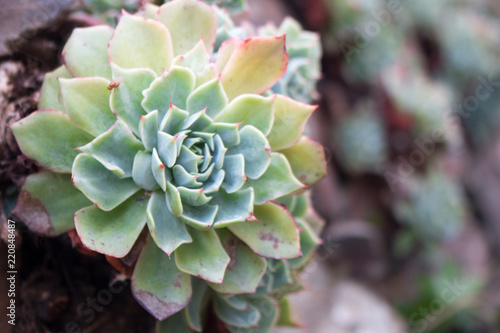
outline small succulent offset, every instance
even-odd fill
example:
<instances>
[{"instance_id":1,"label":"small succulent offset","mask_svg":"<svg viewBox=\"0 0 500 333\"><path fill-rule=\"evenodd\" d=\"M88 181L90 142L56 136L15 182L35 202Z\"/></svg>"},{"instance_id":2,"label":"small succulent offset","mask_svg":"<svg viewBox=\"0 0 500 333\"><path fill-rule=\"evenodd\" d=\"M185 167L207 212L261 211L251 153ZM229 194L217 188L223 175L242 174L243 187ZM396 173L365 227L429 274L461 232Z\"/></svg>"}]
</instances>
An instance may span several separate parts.
<instances>
[{"instance_id":1,"label":"small succulent offset","mask_svg":"<svg viewBox=\"0 0 500 333\"><path fill-rule=\"evenodd\" d=\"M38 111L12 125L12 130L23 153L36 161L44 170L27 178L23 186L14 212L33 231L46 236L56 236L74 229L85 247L113 258L122 258L124 263L136 262L131 278L133 295L157 319L162 320L197 302L200 295L196 290L201 283L218 293L228 295L256 293L269 262L263 258L276 260L300 258L302 239L318 239L303 227L287 208L288 196L302 193L326 174L324 152L321 145L302 135L305 123L315 108L281 95L262 95L278 82L287 69L288 57L285 46L285 36L256 37L243 41L227 41L220 47L215 60L212 56L218 25L218 16L212 7L196 0L177 0L158 7L151 5L137 15L124 14L115 29L105 26L75 29L63 50L64 65L46 76L41 93ZM145 227L149 231L143 242L138 242ZM235 299L233 304L236 309L242 304ZM200 330L199 326L191 323L192 330Z\"/></svg>"}]
</instances>

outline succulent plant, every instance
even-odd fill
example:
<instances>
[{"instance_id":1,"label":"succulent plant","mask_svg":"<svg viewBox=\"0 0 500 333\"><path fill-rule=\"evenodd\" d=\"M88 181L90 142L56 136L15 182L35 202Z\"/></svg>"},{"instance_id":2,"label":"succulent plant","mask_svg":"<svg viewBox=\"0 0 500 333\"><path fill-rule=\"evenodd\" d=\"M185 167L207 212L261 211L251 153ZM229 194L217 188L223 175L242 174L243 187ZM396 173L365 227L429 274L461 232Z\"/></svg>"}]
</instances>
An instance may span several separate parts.
<instances>
[{"instance_id":1,"label":"succulent plant","mask_svg":"<svg viewBox=\"0 0 500 333\"><path fill-rule=\"evenodd\" d=\"M42 88L38 111L12 125L12 130L23 153L36 161L43 170L26 178L14 212L33 231L46 236L56 236L75 228L83 245L89 249L130 263L139 254L131 278L134 297L157 319L162 320L199 301L198 279L220 294L255 293L268 264L264 258L297 260L302 255L299 223L279 200L285 196L299 194L327 174L322 146L302 135L304 124L315 108L281 95L261 95L280 80L286 70L288 61L284 36L260 37L222 44L214 61L212 55L218 24L217 15L210 6L195 0L177 0L158 7L149 5L137 15L123 14L115 29L105 26L75 29L62 51L65 65L46 75ZM143 248L138 240L144 229L149 230Z\"/></svg>"},{"instance_id":2,"label":"succulent plant","mask_svg":"<svg viewBox=\"0 0 500 333\"><path fill-rule=\"evenodd\" d=\"M210 5L214 5L218 7L218 8L222 8L226 10L232 15L237 15L242 13L247 9L247 5L245 0L201 0L204 2ZM173 1L171 0L165 0L164 3L167 3Z\"/></svg>"}]
</instances>

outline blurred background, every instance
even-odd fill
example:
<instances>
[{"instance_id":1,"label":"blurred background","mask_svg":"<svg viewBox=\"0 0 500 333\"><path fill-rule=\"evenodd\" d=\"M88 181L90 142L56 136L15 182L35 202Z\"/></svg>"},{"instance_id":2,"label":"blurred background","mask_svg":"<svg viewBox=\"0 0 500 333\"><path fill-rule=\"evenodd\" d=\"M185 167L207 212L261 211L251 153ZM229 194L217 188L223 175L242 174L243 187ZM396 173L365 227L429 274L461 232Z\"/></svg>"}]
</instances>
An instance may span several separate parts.
<instances>
[{"instance_id":1,"label":"blurred background","mask_svg":"<svg viewBox=\"0 0 500 333\"><path fill-rule=\"evenodd\" d=\"M500 2L492 0L248 0L242 12L241 1L215 0L210 2L226 6L242 29L227 28L230 36L248 36L258 27L267 25L259 33L286 34L292 54L286 87L275 86L273 90L287 89L298 100L318 105L306 133L326 146L330 174L311 191L316 212L326 221L318 254L302 276L309 288L291 297L293 310L307 333L500 332L500 68ZM18 0L14 3L0 0L0 134L0 183L3 197L2 220L6 219L15 201L16 186L35 167L22 157L6 125L36 109L37 94L45 72L59 65L61 48L73 28L104 22L114 25L122 7L133 13L141 4L136 0ZM109 282L109 269L106 260L87 258L75 252L72 258L82 271L61 272L57 248L71 248L64 239L45 240L23 232L20 256L25 267L21 282L23 307L19 310L28 324L15 332L46 332L40 327L57 320L72 301L57 282L66 275L88 294ZM143 313L127 292L120 296L120 305L113 304L98 315L98 320L80 332L104 332L110 319L125 328L141 326ZM296 328L276 329L280 333L302 332ZM46 287L50 294L42 297L35 291ZM320 34L319 38L301 31L299 24L306 30ZM46 276L53 276L53 285L46 286ZM116 310L129 315L117 320ZM295 21L282 21L290 15Z\"/></svg>"}]
</instances>

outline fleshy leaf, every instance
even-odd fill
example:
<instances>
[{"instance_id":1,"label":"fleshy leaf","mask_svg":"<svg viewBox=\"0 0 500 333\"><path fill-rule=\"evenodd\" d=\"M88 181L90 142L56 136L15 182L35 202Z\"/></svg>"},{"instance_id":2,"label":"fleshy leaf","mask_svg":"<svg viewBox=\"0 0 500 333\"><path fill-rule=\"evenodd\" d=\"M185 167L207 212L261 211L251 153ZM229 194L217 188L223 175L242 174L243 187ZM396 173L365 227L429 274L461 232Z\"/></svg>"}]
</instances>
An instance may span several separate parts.
<instances>
[{"instance_id":1,"label":"fleshy leaf","mask_svg":"<svg viewBox=\"0 0 500 333\"><path fill-rule=\"evenodd\" d=\"M132 277L132 292L137 301L152 315L159 320L163 320L184 308L188 304L192 294L190 276L184 273L178 269L173 258L171 260L167 254L157 247L153 240L149 238L141 253L134 270Z\"/></svg>"},{"instance_id":2,"label":"fleshy leaf","mask_svg":"<svg viewBox=\"0 0 500 333\"><path fill-rule=\"evenodd\" d=\"M215 133L220 136L223 142L224 146L228 148L236 145L240 143L239 130L239 124L237 123L231 124L233 123L214 123L206 129L207 132L211 132Z\"/></svg>"},{"instance_id":3,"label":"fleshy leaf","mask_svg":"<svg viewBox=\"0 0 500 333\"><path fill-rule=\"evenodd\" d=\"M203 189L190 189L183 187L179 187L177 188L179 192L183 202L191 206L196 207L204 205L211 201L211 198L206 196L203 192Z\"/></svg>"},{"instance_id":4,"label":"fleshy leaf","mask_svg":"<svg viewBox=\"0 0 500 333\"><path fill-rule=\"evenodd\" d=\"M108 26L103 25L83 28L78 28L74 29L70 37L66 43L62 52L62 56L67 69L76 77L102 77L107 79L111 79L111 71L108 59L107 49L109 41L113 33L113 29Z\"/></svg>"},{"instance_id":5,"label":"fleshy leaf","mask_svg":"<svg viewBox=\"0 0 500 333\"><path fill-rule=\"evenodd\" d=\"M172 180L172 177L171 170L166 168L165 166L159 157L156 148L153 148L152 157L152 172L155 179L157 183L163 191L166 191L167 182Z\"/></svg>"},{"instance_id":6,"label":"fleshy leaf","mask_svg":"<svg viewBox=\"0 0 500 333\"><path fill-rule=\"evenodd\" d=\"M194 91L189 96L187 100L187 110L191 113L197 112L206 108L207 115L213 118L228 104L228 100L226 95L223 89L219 79L217 78L206 83L199 87Z\"/></svg>"},{"instance_id":7,"label":"fleshy leaf","mask_svg":"<svg viewBox=\"0 0 500 333\"><path fill-rule=\"evenodd\" d=\"M268 296L261 295L257 297L249 297L249 302L254 306L259 309L260 312L267 314L261 316L259 322L255 326L250 328L228 327L230 333L268 333L272 328L275 324L278 318L278 307L276 303L272 298Z\"/></svg>"},{"instance_id":8,"label":"fleshy leaf","mask_svg":"<svg viewBox=\"0 0 500 333\"><path fill-rule=\"evenodd\" d=\"M162 132L158 132L158 154L161 160L165 163L168 168L172 168L176 162L178 154L177 149L176 137L174 137L166 133Z\"/></svg>"},{"instance_id":9,"label":"fleshy leaf","mask_svg":"<svg viewBox=\"0 0 500 333\"><path fill-rule=\"evenodd\" d=\"M254 213L258 221L254 222L239 223L228 226L230 230L250 247L253 251L259 255L267 258L282 259L288 259L300 257L301 255L299 232L297 225L292 215L281 205L270 202L259 206L255 206Z\"/></svg>"},{"instance_id":10,"label":"fleshy leaf","mask_svg":"<svg viewBox=\"0 0 500 333\"><path fill-rule=\"evenodd\" d=\"M158 144L157 140L158 122L158 111L154 110L156 111L151 112L144 116L141 116L139 127L139 131L142 142L147 151L153 152L152 151Z\"/></svg>"},{"instance_id":11,"label":"fleshy leaf","mask_svg":"<svg viewBox=\"0 0 500 333\"><path fill-rule=\"evenodd\" d=\"M225 156L223 168L225 172L225 177L222 186L228 193L232 193L238 191L244 184L246 180L244 173L245 164L243 154L236 154L238 155Z\"/></svg>"},{"instance_id":12,"label":"fleshy leaf","mask_svg":"<svg viewBox=\"0 0 500 333\"><path fill-rule=\"evenodd\" d=\"M201 37L209 54L212 53L217 27L217 15L209 6L200 1L194 0L183 0L181 1L174 1L161 6L156 18L167 27L169 31L175 32L172 36L172 42L175 55L186 53L194 47Z\"/></svg>"},{"instance_id":13,"label":"fleshy leaf","mask_svg":"<svg viewBox=\"0 0 500 333\"><path fill-rule=\"evenodd\" d=\"M186 109L186 100L193 90L195 83L195 77L191 70L183 67L172 67L167 73L163 74L152 82L151 86L143 92L144 98L142 105L149 113L158 109L159 119L162 119L168 110L171 103L172 104L182 109Z\"/></svg>"},{"instance_id":14,"label":"fleshy leaf","mask_svg":"<svg viewBox=\"0 0 500 333\"><path fill-rule=\"evenodd\" d=\"M210 227L211 227L213 223L219 207L207 204L202 206L196 207L192 207L188 205L184 205L183 208L184 209L183 213L180 217L184 222L197 229L201 230L205 230Z\"/></svg>"},{"instance_id":15,"label":"fleshy leaf","mask_svg":"<svg viewBox=\"0 0 500 333\"><path fill-rule=\"evenodd\" d=\"M182 310L181 312L176 313L166 319L162 321L156 321L156 328L155 333L192 333L192 331L188 325L185 314Z\"/></svg>"},{"instance_id":16,"label":"fleshy leaf","mask_svg":"<svg viewBox=\"0 0 500 333\"><path fill-rule=\"evenodd\" d=\"M257 179L250 179L246 182L245 187L250 187L254 188L255 198L255 204L262 204L268 201L294 192L305 187L305 185L299 182L293 174L289 163L284 155L279 153L271 153L271 163L263 175Z\"/></svg>"},{"instance_id":17,"label":"fleshy leaf","mask_svg":"<svg viewBox=\"0 0 500 333\"><path fill-rule=\"evenodd\" d=\"M169 257L181 244L193 242L186 229L185 224L176 217L172 215L167 207L165 193L159 191L155 191L150 198L147 209L147 222L151 235L158 247L160 247Z\"/></svg>"},{"instance_id":18,"label":"fleshy leaf","mask_svg":"<svg viewBox=\"0 0 500 333\"><path fill-rule=\"evenodd\" d=\"M72 76L66 68L65 66L61 66L53 71L45 74L44 80L41 88L39 101L38 106L39 109L52 109L60 111L65 112L64 104L60 95L60 88L58 80L60 78L71 78Z\"/></svg>"},{"instance_id":19,"label":"fleshy leaf","mask_svg":"<svg viewBox=\"0 0 500 333\"><path fill-rule=\"evenodd\" d=\"M279 300L279 313L278 320L276 324L276 326L281 327L286 327L301 328L304 326L303 325L296 323L293 317L291 305L290 300L286 297L284 297Z\"/></svg>"},{"instance_id":20,"label":"fleshy leaf","mask_svg":"<svg viewBox=\"0 0 500 333\"><path fill-rule=\"evenodd\" d=\"M167 134L174 135L181 131L183 125L186 120L189 116L189 113L183 110L180 110L176 105L170 105L169 109L161 122L159 129Z\"/></svg>"},{"instance_id":21,"label":"fleshy leaf","mask_svg":"<svg viewBox=\"0 0 500 333\"><path fill-rule=\"evenodd\" d=\"M175 252L175 257L176 263L179 269L189 274L197 276L205 280L215 283L222 283L225 271L230 259L223 248L217 235L213 229L209 229L204 231L200 231L189 227L189 232L194 242L181 245Z\"/></svg>"},{"instance_id":22,"label":"fleshy leaf","mask_svg":"<svg viewBox=\"0 0 500 333\"><path fill-rule=\"evenodd\" d=\"M217 53L216 62L216 66L219 73L222 73L223 70L235 49L236 49L244 42L243 39L239 38L232 38L223 42L220 47Z\"/></svg>"},{"instance_id":23,"label":"fleshy leaf","mask_svg":"<svg viewBox=\"0 0 500 333\"><path fill-rule=\"evenodd\" d=\"M188 52L186 54L177 56L174 60L172 65L175 66L187 67L191 69L195 74L202 71L207 64L209 63L211 56L207 51L203 40L199 40L199 42Z\"/></svg>"},{"instance_id":24,"label":"fleshy leaf","mask_svg":"<svg viewBox=\"0 0 500 333\"><path fill-rule=\"evenodd\" d=\"M228 61L221 74L221 82L230 101L243 94L260 94L266 91L279 81L286 71L288 62L288 57L285 45L285 35L278 37L255 37L245 41L235 49Z\"/></svg>"},{"instance_id":25,"label":"fleshy leaf","mask_svg":"<svg viewBox=\"0 0 500 333\"><path fill-rule=\"evenodd\" d=\"M94 158L86 154L80 154L74 161L72 173L74 185L81 191L93 202L100 208L106 211L109 211L115 208L140 189L131 178L120 179L113 173L106 168Z\"/></svg>"},{"instance_id":26,"label":"fleshy leaf","mask_svg":"<svg viewBox=\"0 0 500 333\"><path fill-rule=\"evenodd\" d=\"M76 210L86 206L92 203L77 189L72 185L70 175L66 174L60 174L49 172L40 172L28 176L21 189L17 201L16 206L12 213L27 225L31 231L44 236L57 236L75 228L74 227L73 217Z\"/></svg>"},{"instance_id":27,"label":"fleshy leaf","mask_svg":"<svg viewBox=\"0 0 500 333\"><path fill-rule=\"evenodd\" d=\"M245 309L240 309L233 307L231 303L228 302L226 298L222 296L217 295L214 299L214 309L217 317L225 323L229 325L234 326L240 328L251 327L255 327L260 319L261 314L257 308L245 302Z\"/></svg>"},{"instance_id":28,"label":"fleshy leaf","mask_svg":"<svg viewBox=\"0 0 500 333\"><path fill-rule=\"evenodd\" d=\"M109 106L110 92L107 88L110 82L104 78L94 77L90 78L83 78L61 79L59 81L61 89L61 93L66 112L74 123L92 135L97 136L106 131L115 122L116 117L112 112Z\"/></svg>"},{"instance_id":29,"label":"fleshy leaf","mask_svg":"<svg viewBox=\"0 0 500 333\"><path fill-rule=\"evenodd\" d=\"M84 145L91 141L93 137L73 124L67 115L62 112L51 110L40 110L33 113L29 116L11 125L11 129L23 154L37 161L39 165L50 169L55 172L70 173L72 168L73 161L79 152L73 149Z\"/></svg>"},{"instance_id":30,"label":"fleshy leaf","mask_svg":"<svg viewBox=\"0 0 500 333\"><path fill-rule=\"evenodd\" d=\"M138 128L140 120L140 116L146 114L146 112L142 107L141 103L143 99L142 91L148 88L156 76L152 70L146 69L124 69L112 63L111 66L113 74L113 78L120 81L119 86L112 89L110 100L110 106L112 110L118 117L124 121L135 134L139 136L139 132Z\"/></svg>"},{"instance_id":31,"label":"fleshy leaf","mask_svg":"<svg viewBox=\"0 0 500 333\"><path fill-rule=\"evenodd\" d=\"M128 254L146 224L146 209L148 202L147 197L143 192L133 196L111 211L104 211L93 205L88 207L83 208L76 212L75 217L75 225L79 236L84 245L91 250L114 257L121 258Z\"/></svg>"},{"instance_id":32,"label":"fleshy leaf","mask_svg":"<svg viewBox=\"0 0 500 333\"><path fill-rule=\"evenodd\" d=\"M208 286L204 280L196 278L193 275L192 280L193 296L185 311L187 322L191 329L196 332L203 332L203 322L207 315L207 311L206 310L210 296Z\"/></svg>"},{"instance_id":33,"label":"fleshy leaf","mask_svg":"<svg viewBox=\"0 0 500 333\"><path fill-rule=\"evenodd\" d=\"M290 259L289 262L292 268L300 269L305 266L311 257L317 245L322 242L309 225L304 221L300 219L297 219L297 223L300 230L300 246L303 256L299 258Z\"/></svg>"},{"instance_id":34,"label":"fleshy leaf","mask_svg":"<svg viewBox=\"0 0 500 333\"><path fill-rule=\"evenodd\" d=\"M173 178L177 186L184 186L190 188L198 188L203 185L195 179L198 177L189 173L180 165L175 165L172 170Z\"/></svg>"},{"instance_id":35,"label":"fleshy leaf","mask_svg":"<svg viewBox=\"0 0 500 333\"><path fill-rule=\"evenodd\" d=\"M241 126L251 125L255 127L265 135L267 135L271 130L274 118L273 110L275 97L273 96L267 98L255 95L243 95L230 102L218 115L215 119L216 122L231 123L242 123Z\"/></svg>"},{"instance_id":36,"label":"fleshy leaf","mask_svg":"<svg viewBox=\"0 0 500 333\"><path fill-rule=\"evenodd\" d=\"M269 144L265 136L253 126L249 125L244 127L239 131L240 139L241 139L240 144L228 150L228 155L241 154L244 156L245 164L245 176L251 179L256 179L262 176L271 162L270 149Z\"/></svg>"},{"instance_id":37,"label":"fleshy leaf","mask_svg":"<svg viewBox=\"0 0 500 333\"><path fill-rule=\"evenodd\" d=\"M305 124L312 113L317 107L300 103L282 95L277 95L274 106L274 122L271 131L267 136L271 148L275 151L291 147L299 141L303 133Z\"/></svg>"},{"instance_id":38,"label":"fleshy leaf","mask_svg":"<svg viewBox=\"0 0 500 333\"><path fill-rule=\"evenodd\" d=\"M183 211L183 205L180 194L179 190L169 182L167 182L166 193L166 200L167 206L172 215L177 216L178 216L182 215Z\"/></svg>"},{"instance_id":39,"label":"fleshy leaf","mask_svg":"<svg viewBox=\"0 0 500 333\"><path fill-rule=\"evenodd\" d=\"M159 188L159 186L153 174L152 167L152 153L143 151L137 151L133 160L132 175L133 182L138 186L148 191L153 191Z\"/></svg>"},{"instance_id":40,"label":"fleshy leaf","mask_svg":"<svg viewBox=\"0 0 500 333\"><path fill-rule=\"evenodd\" d=\"M132 167L136 153L143 148L141 142L135 137L131 131L121 120L117 120L113 126L107 131L103 133L91 142L79 149L90 155L96 159L104 166L120 178L132 177Z\"/></svg>"},{"instance_id":41,"label":"fleshy leaf","mask_svg":"<svg viewBox=\"0 0 500 333\"><path fill-rule=\"evenodd\" d=\"M245 244L226 229L220 229L217 233L226 252L230 256L231 260L225 272L223 283L221 285L210 283L210 287L219 293L231 294L254 293L266 270L266 265L267 261L263 258L257 255Z\"/></svg>"},{"instance_id":42,"label":"fleshy leaf","mask_svg":"<svg viewBox=\"0 0 500 333\"><path fill-rule=\"evenodd\" d=\"M307 137L302 137L296 145L281 151L287 158L294 174L301 182L309 186L313 185L327 175L327 168L325 155L323 146Z\"/></svg>"},{"instance_id":43,"label":"fleshy leaf","mask_svg":"<svg viewBox=\"0 0 500 333\"><path fill-rule=\"evenodd\" d=\"M239 191L229 194L222 190L212 195L212 199L211 204L220 207L215 218L214 228L222 228L234 223L251 220L253 220L253 200L254 198L253 189L249 188L249 189Z\"/></svg>"},{"instance_id":44,"label":"fleshy leaf","mask_svg":"<svg viewBox=\"0 0 500 333\"><path fill-rule=\"evenodd\" d=\"M173 58L173 51L171 37L169 31L160 23L154 20L133 16L124 12L109 43L108 52L110 60L114 63L123 68L129 69L136 68L147 68L151 69L159 76L162 72L163 68L169 68Z\"/></svg>"}]
</instances>

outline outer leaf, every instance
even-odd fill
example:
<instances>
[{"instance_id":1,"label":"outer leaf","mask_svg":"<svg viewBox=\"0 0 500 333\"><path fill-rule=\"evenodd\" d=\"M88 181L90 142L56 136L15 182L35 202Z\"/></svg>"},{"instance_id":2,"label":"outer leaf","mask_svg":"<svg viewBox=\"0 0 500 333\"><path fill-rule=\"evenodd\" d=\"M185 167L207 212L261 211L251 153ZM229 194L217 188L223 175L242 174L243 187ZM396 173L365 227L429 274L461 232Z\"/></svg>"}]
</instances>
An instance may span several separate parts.
<instances>
[{"instance_id":1,"label":"outer leaf","mask_svg":"<svg viewBox=\"0 0 500 333\"><path fill-rule=\"evenodd\" d=\"M249 125L244 127L239 131L240 139L241 139L240 144L232 148L228 152L229 155L236 154L241 154L244 156L245 164L245 175L251 179L256 179L262 176L271 162L271 158L270 153L271 149L265 136L253 126Z\"/></svg>"},{"instance_id":2,"label":"outer leaf","mask_svg":"<svg viewBox=\"0 0 500 333\"><path fill-rule=\"evenodd\" d=\"M97 136L106 131L115 122L116 117L112 112L109 106L110 92L107 88L110 82L103 78L94 77L90 78L60 79L61 93L66 112L74 123L94 136Z\"/></svg>"},{"instance_id":3,"label":"outer leaf","mask_svg":"<svg viewBox=\"0 0 500 333\"><path fill-rule=\"evenodd\" d=\"M296 323L293 318L292 310L290 300L286 297L284 297L279 300L279 315L278 320L276 324L279 327L286 327L303 328L303 325Z\"/></svg>"},{"instance_id":4,"label":"outer leaf","mask_svg":"<svg viewBox=\"0 0 500 333\"><path fill-rule=\"evenodd\" d=\"M46 167L56 172L70 173L73 162L78 153L74 149L83 145L92 140L92 136L77 127L70 121L68 116L61 112L53 110L39 110L12 125L11 128L22 152L27 156L37 161L40 166Z\"/></svg>"},{"instance_id":5,"label":"outer leaf","mask_svg":"<svg viewBox=\"0 0 500 333\"><path fill-rule=\"evenodd\" d=\"M90 201L77 189L72 185L70 175L47 172L40 172L28 176L20 191L15 208L12 213L26 224L31 231L44 236L57 236L66 232L74 228L73 217L75 211L90 204Z\"/></svg>"},{"instance_id":6,"label":"outer leaf","mask_svg":"<svg viewBox=\"0 0 500 333\"><path fill-rule=\"evenodd\" d=\"M217 26L217 15L210 7L200 1L192 0L182 0L168 3L160 7L160 9L157 15L157 20L164 24L173 34L172 41L175 55L186 53L194 47L198 41L202 38L210 55L213 51L213 45L215 41Z\"/></svg>"},{"instance_id":7,"label":"outer leaf","mask_svg":"<svg viewBox=\"0 0 500 333\"><path fill-rule=\"evenodd\" d=\"M263 258L255 254L249 247L228 231L225 229L220 229L217 233L225 250L231 259L225 273L223 283L220 285L209 283L211 288L220 293L238 294L245 293L254 293L266 270L266 265L267 261Z\"/></svg>"},{"instance_id":8,"label":"outer leaf","mask_svg":"<svg viewBox=\"0 0 500 333\"><path fill-rule=\"evenodd\" d=\"M39 101L38 106L39 109L52 109L60 111L65 112L64 105L60 96L60 88L58 80L60 78L71 78L72 76L66 68L65 66L61 66L53 71L45 74L44 80L41 88Z\"/></svg>"},{"instance_id":9,"label":"outer leaf","mask_svg":"<svg viewBox=\"0 0 500 333\"><path fill-rule=\"evenodd\" d=\"M234 50L221 75L221 81L230 101L243 94L261 94L277 83L286 71L288 62L288 57L285 45L285 35L278 37L255 37L247 40Z\"/></svg>"},{"instance_id":10,"label":"outer leaf","mask_svg":"<svg viewBox=\"0 0 500 333\"><path fill-rule=\"evenodd\" d=\"M234 223L253 220L253 204L254 198L253 189L249 188L249 189L239 191L229 194L222 190L212 195L211 204L220 207L215 218L214 228L222 228Z\"/></svg>"},{"instance_id":11,"label":"outer leaf","mask_svg":"<svg viewBox=\"0 0 500 333\"><path fill-rule=\"evenodd\" d=\"M128 127L121 120L117 120L111 128L88 144L80 148L80 150L90 155L96 159L104 166L120 178L132 177L132 168L135 156L138 151L143 149L143 145L136 138Z\"/></svg>"},{"instance_id":12,"label":"outer leaf","mask_svg":"<svg viewBox=\"0 0 500 333\"><path fill-rule=\"evenodd\" d=\"M141 103L143 99L142 91L148 88L156 76L152 70L144 69L135 69L127 70L119 67L112 63L111 66L113 74L113 78L121 82L118 87L112 89L110 104L112 110L119 118L123 120L136 135L139 135L138 127L140 120L140 116L146 114L146 112L142 107Z\"/></svg>"},{"instance_id":13,"label":"outer leaf","mask_svg":"<svg viewBox=\"0 0 500 333\"><path fill-rule=\"evenodd\" d=\"M229 325L237 327L241 329L248 327L256 326L262 315L257 308L253 306L245 303L245 309L240 309L233 307L231 303L225 298L217 295L214 300L214 310L217 316L221 320L225 323Z\"/></svg>"},{"instance_id":14,"label":"outer leaf","mask_svg":"<svg viewBox=\"0 0 500 333\"><path fill-rule=\"evenodd\" d=\"M306 265L311 258L317 246L321 241L312 229L305 221L301 219L297 219L297 223L299 227L300 231L300 246L303 256L299 258L290 259L289 262L292 268L300 269Z\"/></svg>"},{"instance_id":15,"label":"outer leaf","mask_svg":"<svg viewBox=\"0 0 500 333\"><path fill-rule=\"evenodd\" d=\"M70 37L66 43L62 52L64 62L69 71L76 77L102 77L107 79L111 79L111 70L109 64L107 51L108 43L113 33L113 29L108 26L103 25L83 28L78 28L74 29Z\"/></svg>"},{"instance_id":16,"label":"outer leaf","mask_svg":"<svg viewBox=\"0 0 500 333\"><path fill-rule=\"evenodd\" d=\"M176 217L172 215L167 207L165 193L156 190L152 195L147 207L147 222L152 236L155 242L168 256L182 244L192 242L192 240L186 229L185 224Z\"/></svg>"},{"instance_id":17,"label":"outer leaf","mask_svg":"<svg viewBox=\"0 0 500 333\"><path fill-rule=\"evenodd\" d=\"M114 257L121 258L128 254L146 224L146 209L148 201L144 194L145 193L141 193L130 198L114 209L110 211L103 211L93 205L79 210L75 215L75 223L76 229L81 240L86 247L94 251Z\"/></svg>"},{"instance_id":18,"label":"outer leaf","mask_svg":"<svg viewBox=\"0 0 500 333\"><path fill-rule=\"evenodd\" d=\"M182 109L186 109L186 100L193 90L195 83L195 77L193 73L190 69L182 67L173 67L170 71L166 73L154 80L149 88L143 92L144 98L142 105L149 113L157 109L159 114L159 119L163 119L163 117L169 109L170 103Z\"/></svg>"},{"instance_id":19,"label":"outer leaf","mask_svg":"<svg viewBox=\"0 0 500 333\"><path fill-rule=\"evenodd\" d=\"M186 319L184 312L178 312L173 315L162 321L156 321L156 328L155 333L192 333L192 331L188 325Z\"/></svg>"},{"instance_id":20,"label":"outer leaf","mask_svg":"<svg viewBox=\"0 0 500 333\"><path fill-rule=\"evenodd\" d=\"M232 54L244 41L240 38L232 38L223 42L220 47L217 53L216 62L216 66L219 73L221 73L226 65Z\"/></svg>"},{"instance_id":21,"label":"outer leaf","mask_svg":"<svg viewBox=\"0 0 500 333\"><path fill-rule=\"evenodd\" d=\"M217 235L213 229L209 229L205 231L200 231L189 227L189 232L194 242L188 244L184 244L177 249L175 253L176 264L179 269L189 274L197 276L205 280L216 283L222 283L225 270L229 263L230 259L223 248Z\"/></svg>"},{"instance_id":22,"label":"outer leaf","mask_svg":"<svg viewBox=\"0 0 500 333\"><path fill-rule=\"evenodd\" d=\"M191 93L187 100L187 110L192 114L202 110L206 108L206 114L212 118L213 118L227 105L228 101L227 97L223 89L219 79L217 78L206 83L201 86Z\"/></svg>"},{"instance_id":23,"label":"outer leaf","mask_svg":"<svg viewBox=\"0 0 500 333\"><path fill-rule=\"evenodd\" d=\"M134 296L139 303L158 320L163 320L184 308L189 302L192 292L190 276L180 271L177 267L174 260L169 258L162 250L158 248L153 240L149 238L137 262L132 278L132 291Z\"/></svg>"},{"instance_id":24,"label":"outer leaf","mask_svg":"<svg viewBox=\"0 0 500 333\"><path fill-rule=\"evenodd\" d=\"M327 175L327 168L324 150L321 144L318 143L307 137L302 137L296 145L281 151L287 158L290 163L294 175L303 183L309 186L313 185Z\"/></svg>"},{"instance_id":25,"label":"outer leaf","mask_svg":"<svg viewBox=\"0 0 500 333\"><path fill-rule=\"evenodd\" d=\"M203 322L207 315L207 307L210 295L208 285L204 280L192 277L193 296L190 302L186 308L185 313L188 324L193 331L199 332L203 332Z\"/></svg>"},{"instance_id":26,"label":"outer leaf","mask_svg":"<svg viewBox=\"0 0 500 333\"><path fill-rule=\"evenodd\" d=\"M169 68L173 58L173 53L171 37L169 31L161 24L154 20L133 16L124 12L109 43L108 52L110 60L122 68L147 68L151 69L158 75L162 73L163 68Z\"/></svg>"},{"instance_id":27,"label":"outer leaf","mask_svg":"<svg viewBox=\"0 0 500 333\"><path fill-rule=\"evenodd\" d=\"M264 257L278 259L289 259L301 256L299 232L297 225L292 215L282 206L271 202L259 206L255 206L254 212L258 222L251 222L234 224L228 227L231 231L249 246L257 254Z\"/></svg>"},{"instance_id":28,"label":"outer leaf","mask_svg":"<svg viewBox=\"0 0 500 333\"><path fill-rule=\"evenodd\" d=\"M124 179L120 179L95 159L87 154L80 154L75 160L72 171L74 184L81 191L93 202L100 208L106 211L110 211L118 206L128 198L138 191L139 187L130 178Z\"/></svg>"},{"instance_id":29,"label":"outer leaf","mask_svg":"<svg viewBox=\"0 0 500 333\"><path fill-rule=\"evenodd\" d=\"M277 95L274 106L274 122L271 131L267 136L272 149L275 151L290 147L298 142L302 135L306 123L312 113L317 107L297 102L287 97L281 95Z\"/></svg>"},{"instance_id":30,"label":"outer leaf","mask_svg":"<svg viewBox=\"0 0 500 333\"><path fill-rule=\"evenodd\" d=\"M255 197L255 204L262 204L268 201L294 192L305 187L305 185L300 183L295 177L291 169L290 165L285 156L279 153L271 153L271 163L264 174L259 179L250 179L246 182L245 187L251 187L254 189Z\"/></svg>"},{"instance_id":31,"label":"outer leaf","mask_svg":"<svg viewBox=\"0 0 500 333\"><path fill-rule=\"evenodd\" d=\"M244 95L238 97L219 113L215 119L216 122L231 123L242 123L242 126L251 125L255 127L265 135L267 135L271 130L274 119L273 108L274 110L274 96L268 97L267 98L254 95Z\"/></svg>"}]
</instances>

